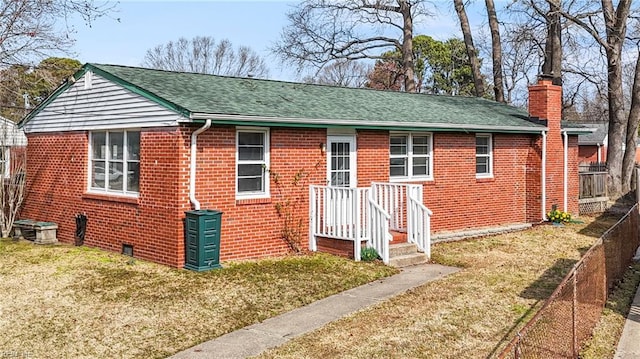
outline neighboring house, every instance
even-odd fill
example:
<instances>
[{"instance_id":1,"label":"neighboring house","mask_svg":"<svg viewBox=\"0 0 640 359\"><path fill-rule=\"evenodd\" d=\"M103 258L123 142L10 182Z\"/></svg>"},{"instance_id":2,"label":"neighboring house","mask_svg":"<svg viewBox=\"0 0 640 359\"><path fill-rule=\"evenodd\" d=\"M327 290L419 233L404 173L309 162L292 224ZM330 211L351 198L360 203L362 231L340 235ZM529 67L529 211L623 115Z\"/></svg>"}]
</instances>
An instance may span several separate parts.
<instances>
[{"instance_id":1,"label":"neighboring house","mask_svg":"<svg viewBox=\"0 0 640 359\"><path fill-rule=\"evenodd\" d=\"M582 135L579 136L579 160L581 164L599 163L606 162L608 138L608 123L582 123L581 126L593 129L594 132ZM640 163L640 141L636 140L636 163Z\"/></svg>"},{"instance_id":2,"label":"neighboring house","mask_svg":"<svg viewBox=\"0 0 640 359\"><path fill-rule=\"evenodd\" d=\"M0 172L7 176L11 173L11 158L22 154L27 144L27 140L23 131L12 121L0 116Z\"/></svg>"},{"instance_id":3,"label":"neighboring house","mask_svg":"<svg viewBox=\"0 0 640 359\"><path fill-rule=\"evenodd\" d=\"M578 212L578 135L585 129L561 127L561 89L545 79L530 87L530 114L517 108L479 98L437 96L164 71L109 65L86 64L72 79L20 122L28 137L28 194L22 217L58 223L58 239L73 242L76 213L87 213L86 244L120 252L124 245L134 246L134 256L178 267L184 265L184 211L198 208L222 210L221 260L229 260L281 255L289 249L283 238L282 205L297 203L290 212L306 246L308 235L316 246L318 227L309 228L310 216L317 226L330 227L350 216L357 221L366 213L362 206L350 213L332 205L347 198L322 186L371 188L373 182L391 183L387 188L411 188L411 194L432 211L431 228L432 233L541 221L554 203L572 213ZM318 202L309 199L322 191L326 196ZM368 227L366 234L383 227L384 217L380 225ZM404 208L395 215L406 215Z\"/></svg>"}]
</instances>

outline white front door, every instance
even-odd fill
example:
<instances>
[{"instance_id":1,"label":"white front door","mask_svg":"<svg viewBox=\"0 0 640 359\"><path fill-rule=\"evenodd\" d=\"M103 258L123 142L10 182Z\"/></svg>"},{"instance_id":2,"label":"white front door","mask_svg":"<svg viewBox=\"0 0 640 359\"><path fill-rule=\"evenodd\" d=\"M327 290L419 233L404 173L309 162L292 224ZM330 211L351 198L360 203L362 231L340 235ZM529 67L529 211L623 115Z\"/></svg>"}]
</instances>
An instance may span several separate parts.
<instances>
[{"instance_id":1,"label":"white front door","mask_svg":"<svg viewBox=\"0 0 640 359\"><path fill-rule=\"evenodd\" d=\"M346 187L357 187L356 168L356 140L355 135L329 135L327 138L327 179L329 186Z\"/></svg>"}]
</instances>

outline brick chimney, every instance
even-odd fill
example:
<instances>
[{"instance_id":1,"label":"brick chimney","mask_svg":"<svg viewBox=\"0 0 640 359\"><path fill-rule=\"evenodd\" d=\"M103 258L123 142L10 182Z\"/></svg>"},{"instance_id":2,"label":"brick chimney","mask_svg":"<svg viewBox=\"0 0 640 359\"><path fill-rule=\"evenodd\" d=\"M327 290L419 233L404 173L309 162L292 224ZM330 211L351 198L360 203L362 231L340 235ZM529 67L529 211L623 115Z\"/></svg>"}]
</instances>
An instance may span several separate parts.
<instances>
[{"instance_id":1,"label":"brick chimney","mask_svg":"<svg viewBox=\"0 0 640 359\"><path fill-rule=\"evenodd\" d=\"M551 77L543 75L541 75L538 80L537 84L529 86L529 113L532 118L536 118L542 121L549 128L546 137L546 153L545 180L546 184L545 213L552 209L552 205L557 205L558 209L563 210L564 194L564 158L563 137L561 131L562 109L562 90L561 86L553 85Z\"/></svg>"},{"instance_id":2,"label":"brick chimney","mask_svg":"<svg viewBox=\"0 0 640 359\"><path fill-rule=\"evenodd\" d=\"M540 75L537 84L529 86L529 113L531 117L539 118L541 120L546 120L549 128L549 134L555 132L560 133L560 124L562 113L562 87L552 84L552 77L545 75Z\"/></svg>"}]
</instances>

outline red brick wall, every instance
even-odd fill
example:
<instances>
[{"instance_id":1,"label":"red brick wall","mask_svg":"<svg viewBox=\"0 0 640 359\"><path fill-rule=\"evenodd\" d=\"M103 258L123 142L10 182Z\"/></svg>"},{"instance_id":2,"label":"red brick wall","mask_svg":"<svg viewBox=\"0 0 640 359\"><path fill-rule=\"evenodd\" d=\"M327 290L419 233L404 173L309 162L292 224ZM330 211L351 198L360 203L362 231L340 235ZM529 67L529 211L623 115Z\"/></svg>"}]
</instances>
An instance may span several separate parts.
<instances>
[{"instance_id":1,"label":"red brick wall","mask_svg":"<svg viewBox=\"0 0 640 359\"><path fill-rule=\"evenodd\" d=\"M433 231L449 230L526 222L527 163L532 137L525 135L493 135L493 178L476 179L475 156L475 134L449 133L434 133L434 181L426 183L424 187L424 204L433 211L432 224Z\"/></svg>"},{"instance_id":2,"label":"red brick wall","mask_svg":"<svg viewBox=\"0 0 640 359\"><path fill-rule=\"evenodd\" d=\"M196 195L203 209L215 209L223 211L221 235L221 260L227 260L264 257L285 254L289 248L282 238L283 220L276 211L276 204L295 203L291 207L297 219L302 219L301 236L301 248L308 249L308 184L326 184L326 155L320 151L320 143L326 143L326 130L274 128L270 132L270 173L279 177L279 185L272 180L270 184L271 199L236 200L235 189L235 174L236 128L229 126L215 126L198 136L198 155ZM305 173L304 179L297 185L291 184L297 172ZM184 137L190 136L190 129L183 128Z\"/></svg>"},{"instance_id":3,"label":"red brick wall","mask_svg":"<svg viewBox=\"0 0 640 359\"><path fill-rule=\"evenodd\" d=\"M529 112L531 116L546 120L548 129L546 147L546 211L550 210L554 204L559 209L564 209L564 140L561 131L562 87L553 85L550 80L541 79L536 85L529 86ZM569 136L568 163L567 173L569 178L567 196L567 211L574 213L578 213L577 199L578 195L578 151L577 136Z\"/></svg>"},{"instance_id":4,"label":"red brick wall","mask_svg":"<svg viewBox=\"0 0 640 359\"><path fill-rule=\"evenodd\" d=\"M138 200L115 201L113 197L87 195L87 132L29 135L28 157L28 195L22 217L57 222L59 226L58 238L66 242L74 241L75 213L86 213L89 219L85 244L119 252L123 243L134 244L134 254L139 257L178 267L184 264L184 240L183 227L184 211L191 209L188 195L189 181L190 136L195 127L182 126L178 128L141 130L141 190ZM281 255L289 250L282 238L283 220L276 210L276 205L298 200L292 207L295 218L301 220L301 248L308 248L308 184L326 185L326 155L320 151L320 143L326 143L326 129L271 128L270 133L270 173L279 176L278 184L271 178L270 199L236 200L235 183L236 129L232 126L214 126L198 136L196 196L203 209L217 209L223 212L221 240L221 261ZM432 231L452 230L540 220L540 135L493 134L493 155L494 177L489 179L475 179L475 134L455 133L434 133L434 181L424 182L424 202L434 212ZM387 131L370 130L357 132L358 186L369 186L372 181L389 181L388 156L389 136ZM305 174L297 186L291 183L297 172ZM577 141L572 137L572 155L577 161Z\"/></svg>"},{"instance_id":5,"label":"red brick wall","mask_svg":"<svg viewBox=\"0 0 640 359\"><path fill-rule=\"evenodd\" d=\"M579 147L579 162L587 164L593 162L597 162L598 160L597 151L598 153L598 146L594 145L583 145ZM605 159L603 155L603 160Z\"/></svg>"},{"instance_id":6,"label":"red brick wall","mask_svg":"<svg viewBox=\"0 0 640 359\"><path fill-rule=\"evenodd\" d=\"M26 197L21 218L56 222L58 226L58 240L72 244L74 240L76 214L85 213L88 217L85 244L119 252L123 243L134 245L134 256L173 266L183 265L184 251L182 225L176 201L181 190L178 185L181 175L180 164L184 157L185 149L178 133L175 129L141 130L141 141L140 196L137 200L129 198L119 201L114 196L92 195L87 194L88 136L87 132L72 132L53 134L32 134L28 136Z\"/></svg>"}]
</instances>

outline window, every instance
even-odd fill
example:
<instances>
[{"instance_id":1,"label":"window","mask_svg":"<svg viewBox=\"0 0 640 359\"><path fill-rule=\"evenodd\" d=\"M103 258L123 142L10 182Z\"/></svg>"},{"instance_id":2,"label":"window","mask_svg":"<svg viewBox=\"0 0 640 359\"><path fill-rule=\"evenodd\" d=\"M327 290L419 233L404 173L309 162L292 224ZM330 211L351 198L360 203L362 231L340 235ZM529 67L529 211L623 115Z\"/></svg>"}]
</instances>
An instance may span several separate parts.
<instances>
[{"instance_id":1,"label":"window","mask_svg":"<svg viewBox=\"0 0 640 359\"><path fill-rule=\"evenodd\" d=\"M140 167L140 131L106 131L104 132L92 132L90 136L90 166L89 170L90 186L90 191L129 195L137 195L139 191Z\"/></svg>"},{"instance_id":2,"label":"window","mask_svg":"<svg viewBox=\"0 0 640 359\"><path fill-rule=\"evenodd\" d=\"M476 135L476 177L481 178L492 177L492 136L489 134L483 134L481 135Z\"/></svg>"},{"instance_id":3,"label":"window","mask_svg":"<svg viewBox=\"0 0 640 359\"><path fill-rule=\"evenodd\" d=\"M237 130L237 153L236 190L237 196L243 198L262 198L270 196L268 188L269 183L266 171L269 164L269 138L267 129L255 129L247 128Z\"/></svg>"},{"instance_id":4,"label":"window","mask_svg":"<svg viewBox=\"0 0 640 359\"><path fill-rule=\"evenodd\" d=\"M393 179L432 179L432 165L431 161L432 153L432 138L431 134L392 134L390 136L390 177Z\"/></svg>"},{"instance_id":5,"label":"window","mask_svg":"<svg viewBox=\"0 0 640 359\"><path fill-rule=\"evenodd\" d=\"M5 178L9 178L11 176L10 157L10 151L9 147L4 147L0 146L0 170L3 175Z\"/></svg>"}]
</instances>

